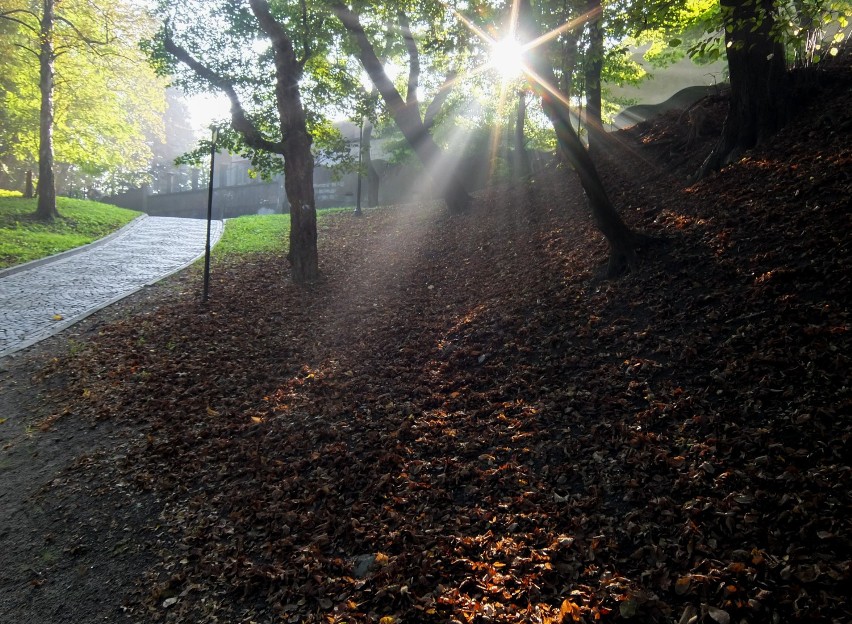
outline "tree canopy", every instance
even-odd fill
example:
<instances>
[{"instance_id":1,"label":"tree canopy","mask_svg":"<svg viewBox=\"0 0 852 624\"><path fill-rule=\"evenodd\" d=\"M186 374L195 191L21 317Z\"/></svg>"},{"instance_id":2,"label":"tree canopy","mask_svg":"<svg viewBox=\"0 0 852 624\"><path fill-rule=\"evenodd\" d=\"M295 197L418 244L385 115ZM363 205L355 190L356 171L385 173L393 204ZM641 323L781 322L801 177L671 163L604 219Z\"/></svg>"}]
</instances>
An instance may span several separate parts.
<instances>
[{"instance_id":1,"label":"tree canopy","mask_svg":"<svg viewBox=\"0 0 852 624\"><path fill-rule=\"evenodd\" d=\"M137 44L154 24L144 12L125 0L100 0L96 3L77 0L66 0L58 5L55 22L50 33L54 71L52 131L56 162L63 172L57 179L61 192L71 192L98 181L107 172L130 183L138 182L148 169L151 157L150 141L163 134L164 85L153 73ZM0 141L3 164L9 176L17 180L22 170L31 169L39 159L39 119L42 100L39 38L49 35L42 32L42 9L37 4L20 0L1 0L0 12L5 18L0 21L5 31L0 66L5 87L0 95Z\"/></svg>"}]
</instances>

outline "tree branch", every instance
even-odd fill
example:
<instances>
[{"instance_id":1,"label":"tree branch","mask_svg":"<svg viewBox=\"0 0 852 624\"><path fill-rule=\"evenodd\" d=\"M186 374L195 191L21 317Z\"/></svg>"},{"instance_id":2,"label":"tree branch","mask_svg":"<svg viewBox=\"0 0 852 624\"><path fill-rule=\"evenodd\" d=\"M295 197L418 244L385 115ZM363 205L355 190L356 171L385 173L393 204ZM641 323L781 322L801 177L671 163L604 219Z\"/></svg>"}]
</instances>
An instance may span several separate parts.
<instances>
[{"instance_id":1,"label":"tree branch","mask_svg":"<svg viewBox=\"0 0 852 624\"><path fill-rule=\"evenodd\" d=\"M246 143L251 147L275 153L282 153L283 143L270 141L262 136L257 128L248 118L232 83L195 59L183 48L174 42L167 28L164 35L164 48L168 53L191 69L194 73L214 87L225 93L231 104L231 127L242 134Z\"/></svg>"},{"instance_id":2,"label":"tree branch","mask_svg":"<svg viewBox=\"0 0 852 624\"><path fill-rule=\"evenodd\" d=\"M90 38L82 33L73 22L61 16L56 16L56 21L61 21L70 27L76 34L78 38L91 48L97 46L108 45L112 40L108 36L103 41Z\"/></svg>"},{"instance_id":3,"label":"tree branch","mask_svg":"<svg viewBox=\"0 0 852 624\"><path fill-rule=\"evenodd\" d=\"M24 44L16 43L15 46L20 48L34 55L37 59L40 58L40 54L36 51L29 47Z\"/></svg>"},{"instance_id":4,"label":"tree branch","mask_svg":"<svg viewBox=\"0 0 852 624\"><path fill-rule=\"evenodd\" d=\"M383 63L379 60L372 45L367 37L358 15L353 12L344 4L338 0L330 3L331 11L340 19L344 26L354 38L360 51L360 59L371 80L381 94L389 110L394 116L407 107L405 102L385 72Z\"/></svg>"},{"instance_id":5,"label":"tree branch","mask_svg":"<svg viewBox=\"0 0 852 624\"><path fill-rule=\"evenodd\" d=\"M0 18L17 23L23 26L35 34L39 34L39 29L15 17L10 17L18 12L32 17L38 21L39 17L33 12L21 9L15 9L0 13Z\"/></svg>"},{"instance_id":6,"label":"tree branch","mask_svg":"<svg viewBox=\"0 0 852 624\"><path fill-rule=\"evenodd\" d=\"M306 0L300 0L301 14L303 29L303 57L298 61L299 67L303 70L307 62L312 55L309 32L308 19L308 14Z\"/></svg>"},{"instance_id":7,"label":"tree branch","mask_svg":"<svg viewBox=\"0 0 852 624\"><path fill-rule=\"evenodd\" d=\"M406 97L407 104L417 104L417 89L419 84L420 66L418 49L410 28L410 22L407 16L404 12L398 12L398 21L400 29L409 58L409 72Z\"/></svg>"},{"instance_id":8,"label":"tree branch","mask_svg":"<svg viewBox=\"0 0 852 624\"><path fill-rule=\"evenodd\" d=\"M456 71L452 70L447 75L443 83L433 99L428 105L424 115L424 124L427 129L432 129L438 116L447 100L456 81L458 75Z\"/></svg>"}]
</instances>

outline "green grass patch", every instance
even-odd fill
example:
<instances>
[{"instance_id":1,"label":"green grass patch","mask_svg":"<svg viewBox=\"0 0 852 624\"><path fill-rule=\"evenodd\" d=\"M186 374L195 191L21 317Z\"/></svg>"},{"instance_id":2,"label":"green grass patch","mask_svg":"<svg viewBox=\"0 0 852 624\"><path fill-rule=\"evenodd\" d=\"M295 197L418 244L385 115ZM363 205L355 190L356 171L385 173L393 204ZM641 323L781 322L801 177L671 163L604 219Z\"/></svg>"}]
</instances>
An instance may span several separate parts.
<instances>
[{"instance_id":1,"label":"green grass patch","mask_svg":"<svg viewBox=\"0 0 852 624\"><path fill-rule=\"evenodd\" d=\"M51 223L42 222L34 219L37 200L0 196L0 268L5 268L48 256L90 243L117 230L131 221L142 213L97 202L60 197L57 201L60 218Z\"/></svg>"},{"instance_id":2,"label":"green grass patch","mask_svg":"<svg viewBox=\"0 0 852 624\"><path fill-rule=\"evenodd\" d=\"M286 252L288 247L290 227L290 214L275 214L273 215L250 215L226 220L225 230L221 239L214 249L212 255L215 260L232 259L236 257L251 254ZM318 210L318 221L339 212L351 212L353 208L329 208Z\"/></svg>"}]
</instances>

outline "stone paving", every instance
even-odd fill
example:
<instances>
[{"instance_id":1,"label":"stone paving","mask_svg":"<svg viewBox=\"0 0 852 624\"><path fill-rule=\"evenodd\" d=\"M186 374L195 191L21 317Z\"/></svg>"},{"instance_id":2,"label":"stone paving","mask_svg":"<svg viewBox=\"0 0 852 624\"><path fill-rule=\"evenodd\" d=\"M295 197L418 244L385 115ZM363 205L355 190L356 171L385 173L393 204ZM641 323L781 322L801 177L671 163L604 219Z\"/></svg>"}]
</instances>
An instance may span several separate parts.
<instances>
[{"instance_id":1,"label":"stone paving","mask_svg":"<svg viewBox=\"0 0 852 624\"><path fill-rule=\"evenodd\" d=\"M57 333L99 310L187 266L205 253L206 220L159 217L141 217L106 240L46 261L4 271L0 276L0 357L13 353ZM217 242L223 230L222 221L213 221L211 231L211 243Z\"/></svg>"}]
</instances>

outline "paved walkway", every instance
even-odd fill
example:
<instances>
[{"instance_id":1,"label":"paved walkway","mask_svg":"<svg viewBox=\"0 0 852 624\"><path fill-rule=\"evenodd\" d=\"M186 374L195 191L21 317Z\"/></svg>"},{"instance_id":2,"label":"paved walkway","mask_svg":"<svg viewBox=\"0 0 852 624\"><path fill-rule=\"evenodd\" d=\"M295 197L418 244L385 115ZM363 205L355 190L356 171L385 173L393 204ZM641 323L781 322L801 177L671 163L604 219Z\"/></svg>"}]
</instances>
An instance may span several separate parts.
<instances>
[{"instance_id":1,"label":"paved walkway","mask_svg":"<svg viewBox=\"0 0 852 624\"><path fill-rule=\"evenodd\" d=\"M93 313L187 266L204 254L206 234L206 220L157 217L142 217L103 241L47 259L0 272L0 357L13 353L57 333ZM215 221L211 230L211 242L217 242L223 230L222 221Z\"/></svg>"}]
</instances>

